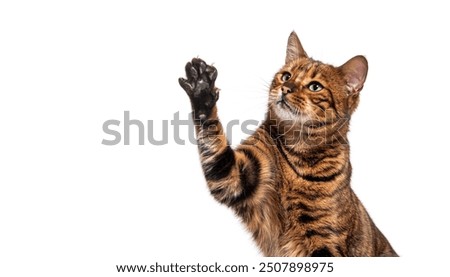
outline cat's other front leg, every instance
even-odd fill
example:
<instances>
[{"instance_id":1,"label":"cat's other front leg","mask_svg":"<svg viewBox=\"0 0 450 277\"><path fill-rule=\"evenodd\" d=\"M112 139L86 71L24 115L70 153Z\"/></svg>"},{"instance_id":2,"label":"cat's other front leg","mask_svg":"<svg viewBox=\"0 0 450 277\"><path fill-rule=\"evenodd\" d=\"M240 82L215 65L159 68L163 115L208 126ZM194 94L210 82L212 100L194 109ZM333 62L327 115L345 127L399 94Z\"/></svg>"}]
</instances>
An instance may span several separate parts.
<instances>
[{"instance_id":1,"label":"cat's other front leg","mask_svg":"<svg viewBox=\"0 0 450 277\"><path fill-rule=\"evenodd\" d=\"M185 67L186 75L187 78L179 78L179 83L186 92L190 99L193 112L193 120L202 122L210 118L219 96L219 89L215 87L215 81L217 77L217 71L215 67L208 65L202 60L198 58L193 58L192 61L187 63Z\"/></svg>"}]
</instances>

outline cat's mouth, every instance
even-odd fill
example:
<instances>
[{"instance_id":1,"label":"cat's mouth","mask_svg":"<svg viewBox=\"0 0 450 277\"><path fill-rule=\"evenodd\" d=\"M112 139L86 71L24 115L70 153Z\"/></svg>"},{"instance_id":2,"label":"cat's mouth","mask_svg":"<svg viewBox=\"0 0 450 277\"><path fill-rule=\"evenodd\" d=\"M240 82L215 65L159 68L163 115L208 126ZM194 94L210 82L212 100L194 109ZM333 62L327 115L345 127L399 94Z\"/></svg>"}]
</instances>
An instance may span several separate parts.
<instances>
[{"instance_id":1,"label":"cat's mouth","mask_svg":"<svg viewBox=\"0 0 450 277\"><path fill-rule=\"evenodd\" d=\"M283 96L282 94L281 98L280 96L277 102L276 101L277 106L279 106L283 108L287 109L294 114L298 114L298 113L286 100Z\"/></svg>"}]
</instances>

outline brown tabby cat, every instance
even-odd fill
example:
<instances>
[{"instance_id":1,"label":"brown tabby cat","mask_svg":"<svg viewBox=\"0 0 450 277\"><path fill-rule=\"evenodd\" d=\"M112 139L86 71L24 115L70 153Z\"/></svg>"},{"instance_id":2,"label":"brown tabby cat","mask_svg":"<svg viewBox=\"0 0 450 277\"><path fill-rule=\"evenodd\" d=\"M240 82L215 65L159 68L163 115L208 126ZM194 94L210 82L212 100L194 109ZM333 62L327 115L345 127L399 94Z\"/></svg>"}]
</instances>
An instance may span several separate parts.
<instances>
[{"instance_id":1,"label":"brown tabby cat","mask_svg":"<svg viewBox=\"0 0 450 277\"><path fill-rule=\"evenodd\" d=\"M217 70L196 57L185 66L187 79L180 78L179 82L190 98L192 106L202 167L211 193L219 202L231 207L246 225L265 256L398 256L390 244L373 222L350 186L351 168L347 135L351 115L358 105L359 95L365 81L368 65L364 56L356 56L338 68L308 58L296 34L292 32L288 41L286 63L275 76L270 88L267 117L252 136L234 150L229 146L217 114L216 102L220 91L215 86Z\"/></svg>"}]
</instances>

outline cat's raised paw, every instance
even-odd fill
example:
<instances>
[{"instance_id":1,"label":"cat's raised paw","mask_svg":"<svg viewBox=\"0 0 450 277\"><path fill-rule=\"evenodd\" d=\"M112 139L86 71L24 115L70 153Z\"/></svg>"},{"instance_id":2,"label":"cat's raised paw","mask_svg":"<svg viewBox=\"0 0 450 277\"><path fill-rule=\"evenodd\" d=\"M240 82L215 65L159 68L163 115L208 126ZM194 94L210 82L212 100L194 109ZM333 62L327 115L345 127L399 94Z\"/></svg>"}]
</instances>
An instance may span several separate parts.
<instances>
[{"instance_id":1,"label":"cat's raised paw","mask_svg":"<svg viewBox=\"0 0 450 277\"><path fill-rule=\"evenodd\" d=\"M207 64L202 60L198 58L194 58L185 65L186 78L179 78L179 85L185 90L191 101L195 119L199 119L202 120L207 118L219 97L219 89L215 87L215 81L217 77L217 71L215 67Z\"/></svg>"}]
</instances>

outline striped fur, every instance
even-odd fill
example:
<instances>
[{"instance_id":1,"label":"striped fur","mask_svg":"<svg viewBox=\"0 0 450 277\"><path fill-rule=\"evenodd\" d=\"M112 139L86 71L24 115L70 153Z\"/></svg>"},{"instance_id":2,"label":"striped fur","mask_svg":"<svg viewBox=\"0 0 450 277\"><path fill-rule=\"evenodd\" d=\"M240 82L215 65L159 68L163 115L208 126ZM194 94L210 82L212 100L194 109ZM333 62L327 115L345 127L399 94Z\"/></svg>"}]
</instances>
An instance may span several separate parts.
<instances>
[{"instance_id":1,"label":"striped fur","mask_svg":"<svg viewBox=\"0 0 450 277\"><path fill-rule=\"evenodd\" d=\"M289 38L285 65L274 77L269 94L267 118L253 135L235 149L229 146L217 114L216 103L219 91L214 85L217 73L215 68L196 58L186 65L187 79L180 78L179 82L191 99L201 163L210 192L216 200L232 208L242 220L265 256L398 256L387 240L375 225L350 186L351 168L347 135L350 117L358 104L360 92L364 83L367 71L367 63L364 57L358 55L340 67L334 67L309 58L294 32Z\"/></svg>"}]
</instances>

